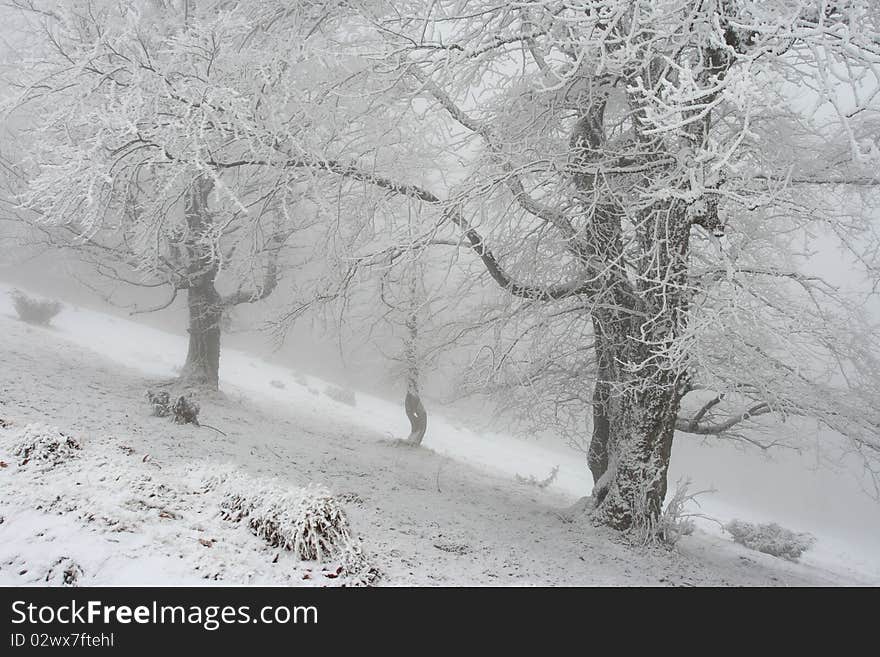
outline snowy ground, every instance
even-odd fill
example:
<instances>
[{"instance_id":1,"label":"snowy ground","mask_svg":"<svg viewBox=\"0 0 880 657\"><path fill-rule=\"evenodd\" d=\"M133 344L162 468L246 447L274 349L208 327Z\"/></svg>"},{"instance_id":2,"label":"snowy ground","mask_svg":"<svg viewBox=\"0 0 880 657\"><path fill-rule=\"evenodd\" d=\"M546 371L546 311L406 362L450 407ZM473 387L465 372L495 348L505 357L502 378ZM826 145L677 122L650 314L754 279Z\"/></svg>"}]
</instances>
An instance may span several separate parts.
<instances>
[{"instance_id":1,"label":"snowy ground","mask_svg":"<svg viewBox=\"0 0 880 657\"><path fill-rule=\"evenodd\" d=\"M220 519L218 493L204 490L202 482L217 472L236 471L257 481L269 478L290 490L317 483L342 496L351 524L386 585L623 585L646 584L820 585L880 583L880 559L868 548L814 530L820 541L799 565L740 548L710 528L682 540L675 550L638 551L622 543L614 533L592 527L584 517L569 522L562 511L590 488L589 476L579 454L555 446L466 430L433 414L426 449L399 448L390 440L405 435L406 420L397 406L359 392L354 407L330 399L325 382L229 349L222 354L222 393L202 400L201 419L227 435L150 416L144 390L173 376L185 353L184 338L99 313L68 307L47 330L17 322L4 288L0 285L0 417L14 424L0 432L0 510L0 584L58 584L75 562L80 584L340 584L322 575L321 565L300 562L267 546L241 526ZM11 451L18 429L32 422L45 422L73 435L83 446L75 457L53 467L21 466ZM718 498L702 510L722 518L766 519ZM558 464L559 476L545 491L520 481L517 476L543 478Z\"/></svg>"}]
</instances>

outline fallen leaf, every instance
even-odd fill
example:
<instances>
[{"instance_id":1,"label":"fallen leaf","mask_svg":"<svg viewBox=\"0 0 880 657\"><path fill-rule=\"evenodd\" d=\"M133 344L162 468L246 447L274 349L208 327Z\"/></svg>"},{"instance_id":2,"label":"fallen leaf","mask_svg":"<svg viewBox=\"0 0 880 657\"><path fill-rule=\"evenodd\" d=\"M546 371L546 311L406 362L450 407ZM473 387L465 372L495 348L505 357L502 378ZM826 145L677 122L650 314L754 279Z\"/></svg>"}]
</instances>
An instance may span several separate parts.
<instances>
[{"instance_id":1,"label":"fallen leaf","mask_svg":"<svg viewBox=\"0 0 880 657\"><path fill-rule=\"evenodd\" d=\"M208 539L200 538L198 539L201 544L206 547L212 547L213 543L213 539Z\"/></svg>"},{"instance_id":2,"label":"fallen leaf","mask_svg":"<svg viewBox=\"0 0 880 657\"><path fill-rule=\"evenodd\" d=\"M327 578L334 579L338 577L343 571L343 567L339 566L335 571L324 571L323 575Z\"/></svg>"}]
</instances>

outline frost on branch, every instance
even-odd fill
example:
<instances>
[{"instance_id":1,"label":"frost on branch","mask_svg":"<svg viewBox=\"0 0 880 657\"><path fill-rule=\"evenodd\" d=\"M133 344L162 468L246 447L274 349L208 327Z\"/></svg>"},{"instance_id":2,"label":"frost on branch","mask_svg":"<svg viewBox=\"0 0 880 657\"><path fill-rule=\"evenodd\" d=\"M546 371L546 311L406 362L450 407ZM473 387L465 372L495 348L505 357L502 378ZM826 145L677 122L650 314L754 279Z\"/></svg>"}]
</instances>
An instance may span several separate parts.
<instances>
[{"instance_id":1,"label":"frost on branch","mask_svg":"<svg viewBox=\"0 0 880 657\"><path fill-rule=\"evenodd\" d=\"M338 499L321 487L311 486L304 489L286 490L273 485L255 486L253 481L231 475L206 482L206 489L217 488L223 489L223 498L220 504L222 518L234 522L245 522L252 533L262 539L269 545L293 552L299 559L338 563L341 569L336 575L345 575L349 583L357 585L370 585L378 576L377 568L370 565L359 544L353 539L347 517Z\"/></svg>"},{"instance_id":2,"label":"frost on branch","mask_svg":"<svg viewBox=\"0 0 880 657\"><path fill-rule=\"evenodd\" d=\"M33 423L27 425L18 432L13 452L19 459L19 465L23 466L30 462L35 462L52 466L76 456L81 447L79 443L72 437L60 431L57 427L53 427L40 423Z\"/></svg>"},{"instance_id":3,"label":"frost on branch","mask_svg":"<svg viewBox=\"0 0 880 657\"><path fill-rule=\"evenodd\" d=\"M735 542L754 550L792 561L797 561L804 551L813 546L816 540L810 533L799 533L782 527L775 523L755 524L735 519L725 525L725 530L731 534Z\"/></svg>"}]
</instances>

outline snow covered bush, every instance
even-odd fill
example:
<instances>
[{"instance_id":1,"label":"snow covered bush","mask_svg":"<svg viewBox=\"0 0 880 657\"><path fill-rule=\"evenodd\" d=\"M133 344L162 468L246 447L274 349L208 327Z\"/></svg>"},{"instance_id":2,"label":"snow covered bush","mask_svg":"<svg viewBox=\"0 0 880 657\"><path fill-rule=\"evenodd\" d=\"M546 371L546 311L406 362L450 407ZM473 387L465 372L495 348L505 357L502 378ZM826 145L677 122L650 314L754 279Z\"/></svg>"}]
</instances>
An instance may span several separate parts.
<instances>
[{"instance_id":1,"label":"snow covered bush","mask_svg":"<svg viewBox=\"0 0 880 657\"><path fill-rule=\"evenodd\" d=\"M359 542L348 541L343 547L337 558L341 569L340 574L345 575L347 586L370 586L380 578L380 572L366 556Z\"/></svg>"},{"instance_id":2,"label":"snow covered bush","mask_svg":"<svg viewBox=\"0 0 880 657\"><path fill-rule=\"evenodd\" d=\"M689 493L690 482L689 480L684 482L679 482L675 492L669 500L658 522L658 534L663 543L671 546L676 544L682 536L687 536L692 534L695 528L693 514L685 512L685 507L701 493Z\"/></svg>"},{"instance_id":3,"label":"snow covered bush","mask_svg":"<svg viewBox=\"0 0 880 657\"><path fill-rule=\"evenodd\" d=\"M53 427L40 423L30 423L19 431L13 450L14 454L19 457L19 465L23 466L30 462L44 463L52 466L74 457L81 448L80 444L72 437L60 431L57 427Z\"/></svg>"},{"instance_id":4,"label":"snow covered bush","mask_svg":"<svg viewBox=\"0 0 880 657\"><path fill-rule=\"evenodd\" d=\"M347 518L337 499L324 489L316 486L293 492L265 488L253 491L238 489L227 492L221 504L222 518L233 521L246 521L252 532L272 546L291 551L304 560L323 560L339 553L341 546L350 541L351 537Z\"/></svg>"},{"instance_id":5,"label":"snow covered bush","mask_svg":"<svg viewBox=\"0 0 880 657\"><path fill-rule=\"evenodd\" d=\"M815 537L808 533L799 533L782 527L775 523L755 524L735 519L725 525L725 530L731 534L735 542L754 550L792 561L797 561L803 552L809 549L815 542Z\"/></svg>"},{"instance_id":6,"label":"snow covered bush","mask_svg":"<svg viewBox=\"0 0 880 657\"><path fill-rule=\"evenodd\" d=\"M352 536L347 517L338 498L330 494L326 489L316 486L291 491L269 483L257 484L252 480L230 473L211 477L205 483L204 490L222 489L221 517L232 522L245 522L251 532L271 546L293 552L300 559L334 564L338 566L332 577L345 577L345 583L351 585L369 585L378 578L379 572L368 560L359 543Z\"/></svg>"},{"instance_id":7,"label":"snow covered bush","mask_svg":"<svg viewBox=\"0 0 880 657\"><path fill-rule=\"evenodd\" d=\"M178 424L191 424L199 425L198 418L200 407L198 403L185 396L181 396L175 402L171 409L174 422Z\"/></svg>"},{"instance_id":8,"label":"snow covered bush","mask_svg":"<svg viewBox=\"0 0 880 657\"><path fill-rule=\"evenodd\" d=\"M22 321L33 324L42 325L49 325L50 321L60 312L63 307L61 303L55 300L46 300L33 298L16 289L10 292L10 296L13 300L16 311Z\"/></svg>"},{"instance_id":9,"label":"snow covered bush","mask_svg":"<svg viewBox=\"0 0 880 657\"><path fill-rule=\"evenodd\" d=\"M167 391L154 392L149 390L145 393L152 410L152 415L159 417L165 417L171 415L174 422L178 424L191 424L199 425L198 418L200 407L198 403L185 396L180 396L172 403L170 395Z\"/></svg>"},{"instance_id":10,"label":"snow covered bush","mask_svg":"<svg viewBox=\"0 0 880 657\"><path fill-rule=\"evenodd\" d=\"M145 393L152 410L152 415L159 417L167 417L171 412L171 405L170 396L167 391L162 391L155 393L149 390Z\"/></svg>"},{"instance_id":11,"label":"snow covered bush","mask_svg":"<svg viewBox=\"0 0 880 657\"><path fill-rule=\"evenodd\" d=\"M635 523L632 529L637 542L645 545L654 544L673 546L684 536L692 534L695 528L694 517L698 517L702 514L686 512L686 508L691 501L699 505L696 498L700 495L709 491L690 492L690 480L682 481L680 480L675 491L671 496L664 509L653 521ZM650 514L644 513L641 517L648 518Z\"/></svg>"},{"instance_id":12,"label":"snow covered bush","mask_svg":"<svg viewBox=\"0 0 880 657\"><path fill-rule=\"evenodd\" d=\"M540 489L545 489L549 486L556 480L559 470L559 466L555 465L551 470L547 477L539 480L533 475L529 475L528 477L524 477L518 474L515 475L516 480L521 483L536 487Z\"/></svg>"},{"instance_id":13,"label":"snow covered bush","mask_svg":"<svg viewBox=\"0 0 880 657\"><path fill-rule=\"evenodd\" d=\"M354 391L348 388L342 388L330 385L325 388L324 393L326 396L338 402L354 407L356 406L356 397Z\"/></svg>"}]
</instances>

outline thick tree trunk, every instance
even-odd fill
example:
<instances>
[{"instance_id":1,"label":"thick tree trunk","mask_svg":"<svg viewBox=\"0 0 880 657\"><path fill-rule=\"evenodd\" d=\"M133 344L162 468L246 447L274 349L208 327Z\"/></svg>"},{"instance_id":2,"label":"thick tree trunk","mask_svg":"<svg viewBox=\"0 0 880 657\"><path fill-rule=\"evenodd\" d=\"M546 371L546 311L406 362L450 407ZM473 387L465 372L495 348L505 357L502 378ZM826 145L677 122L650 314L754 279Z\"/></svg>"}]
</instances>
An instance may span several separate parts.
<instances>
[{"instance_id":1,"label":"thick tree trunk","mask_svg":"<svg viewBox=\"0 0 880 657\"><path fill-rule=\"evenodd\" d=\"M188 329L189 337L187 357L180 376L181 382L209 387L217 390L219 383L219 369L222 308L219 295L215 289L212 281L204 281L201 285L188 289L189 325Z\"/></svg>"},{"instance_id":2,"label":"thick tree trunk","mask_svg":"<svg viewBox=\"0 0 880 657\"><path fill-rule=\"evenodd\" d=\"M187 229L183 243L183 255L187 264L188 278L186 285L188 300L189 323L188 327L189 339L187 357L180 376L182 382L217 389L219 384L219 370L221 323L223 304L215 285L218 269L208 235L212 224L212 218L208 208L208 197L213 187L212 179L203 176L196 178L188 191L184 209Z\"/></svg>"},{"instance_id":3,"label":"thick tree trunk","mask_svg":"<svg viewBox=\"0 0 880 657\"><path fill-rule=\"evenodd\" d=\"M639 527L650 532L661 512L667 489L667 477L674 431L681 395L676 385L657 385L652 383L652 387L636 390L625 390L618 396L612 395L607 406L607 435L603 436L601 430L598 437L605 440L608 467L598 478L593 494L596 503L594 518L597 522L619 529Z\"/></svg>"}]
</instances>

